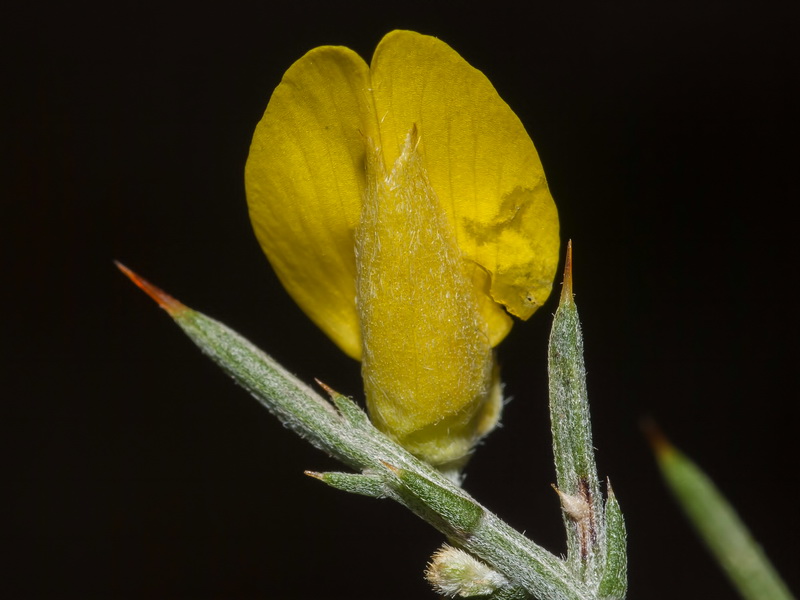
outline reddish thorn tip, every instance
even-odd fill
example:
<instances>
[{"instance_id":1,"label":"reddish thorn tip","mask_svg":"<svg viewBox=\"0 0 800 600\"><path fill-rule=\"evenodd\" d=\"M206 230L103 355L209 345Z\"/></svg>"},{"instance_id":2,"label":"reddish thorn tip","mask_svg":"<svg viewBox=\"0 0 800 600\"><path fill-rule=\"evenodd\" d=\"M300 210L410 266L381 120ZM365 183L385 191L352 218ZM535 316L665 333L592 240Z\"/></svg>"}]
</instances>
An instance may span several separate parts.
<instances>
[{"instance_id":1,"label":"reddish thorn tip","mask_svg":"<svg viewBox=\"0 0 800 600\"><path fill-rule=\"evenodd\" d=\"M659 456L664 456L674 451L674 447L652 418L647 417L640 420L640 427L655 454Z\"/></svg>"},{"instance_id":2,"label":"reddish thorn tip","mask_svg":"<svg viewBox=\"0 0 800 600\"><path fill-rule=\"evenodd\" d=\"M572 244L571 240L568 240L566 252L564 274L561 296L561 301L563 302L572 301L573 296L572 273Z\"/></svg>"},{"instance_id":3,"label":"reddish thorn tip","mask_svg":"<svg viewBox=\"0 0 800 600\"><path fill-rule=\"evenodd\" d=\"M124 274L137 286L147 294L173 317L187 308L186 306L160 289L141 277L118 261L113 261L118 269Z\"/></svg>"},{"instance_id":4,"label":"reddish thorn tip","mask_svg":"<svg viewBox=\"0 0 800 600\"><path fill-rule=\"evenodd\" d=\"M401 471L401 469L389 463L382 460L380 460L381 464L393 473L393 474L398 475Z\"/></svg>"},{"instance_id":5,"label":"reddish thorn tip","mask_svg":"<svg viewBox=\"0 0 800 600\"><path fill-rule=\"evenodd\" d=\"M326 384L316 378L314 378L315 382L330 396L332 397L337 396L341 396L338 393Z\"/></svg>"}]
</instances>

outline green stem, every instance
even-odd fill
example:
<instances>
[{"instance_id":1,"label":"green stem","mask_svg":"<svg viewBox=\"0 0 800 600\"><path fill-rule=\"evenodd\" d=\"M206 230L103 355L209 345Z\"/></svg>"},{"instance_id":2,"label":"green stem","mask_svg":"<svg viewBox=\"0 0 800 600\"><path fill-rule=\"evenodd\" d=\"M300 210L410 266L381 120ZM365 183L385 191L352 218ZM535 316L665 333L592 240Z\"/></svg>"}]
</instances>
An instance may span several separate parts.
<instances>
[{"instance_id":1,"label":"green stem","mask_svg":"<svg viewBox=\"0 0 800 600\"><path fill-rule=\"evenodd\" d=\"M650 425L646 431L655 450L658 463L667 484L690 521L742 597L747 600L794 600L792 595L779 575L734 509L704 472L692 461L668 442L654 426Z\"/></svg>"},{"instance_id":2,"label":"green stem","mask_svg":"<svg viewBox=\"0 0 800 600\"><path fill-rule=\"evenodd\" d=\"M570 242L567 251L564 280L559 306L555 314L550 338L548 359L551 425L557 480L556 489L562 504L562 512L567 538L567 563L571 571L600 598L617 600L625 597L627 586L626 536L624 522L618 503L609 490L609 502L604 504L595 462L583 351L583 340L577 308L573 298L572 283L572 250Z\"/></svg>"},{"instance_id":3,"label":"green stem","mask_svg":"<svg viewBox=\"0 0 800 600\"><path fill-rule=\"evenodd\" d=\"M330 396L330 401L323 398L244 338L223 324L185 306L121 266L132 280L155 299L204 353L228 373L286 426L317 447L354 469L357 473L308 473L324 482L343 490L375 497L388 497L402 504L444 534L452 545L459 547L504 576L508 583L491 594L498 599L532 597L542 600L620 600L624 595L624 586L607 586L615 592L609 595L598 595L598 582L589 579L569 561L562 560L510 527L437 470L409 453L373 426L364 412L351 400L325 387ZM581 453L591 452L591 438L583 438Z\"/></svg>"}]
</instances>

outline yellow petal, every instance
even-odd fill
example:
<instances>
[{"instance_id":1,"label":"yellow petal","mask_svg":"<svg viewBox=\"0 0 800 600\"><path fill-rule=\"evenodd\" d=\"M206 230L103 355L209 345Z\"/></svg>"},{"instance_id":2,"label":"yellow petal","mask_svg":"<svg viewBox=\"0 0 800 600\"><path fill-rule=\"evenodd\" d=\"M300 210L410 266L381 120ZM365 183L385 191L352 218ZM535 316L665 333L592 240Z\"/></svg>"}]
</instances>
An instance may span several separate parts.
<instances>
[{"instance_id":1,"label":"yellow petal","mask_svg":"<svg viewBox=\"0 0 800 600\"><path fill-rule=\"evenodd\" d=\"M498 417L500 397L496 386L492 351L471 275L467 272L453 233L427 177L418 152L416 130L412 129L391 171L387 173L379 147L367 154L367 190L357 236L357 302L361 318L363 343L362 372L371 420L413 453L438 466L464 458L480 436L494 426Z\"/></svg>"},{"instance_id":2,"label":"yellow petal","mask_svg":"<svg viewBox=\"0 0 800 600\"><path fill-rule=\"evenodd\" d=\"M291 66L274 92L254 135L245 171L246 189L251 219L258 240L285 288L311 319L349 355L358 359L361 353L361 338L355 304L354 230L358 224L365 182L364 167L364 136L377 137L367 64L348 48L327 46L312 50Z\"/></svg>"},{"instance_id":3,"label":"yellow petal","mask_svg":"<svg viewBox=\"0 0 800 600\"><path fill-rule=\"evenodd\" d=\"M454 231L458 245L465 256L489 274L489 292L492 299L520 318L527 319L549 296L558 261L559 234L557 214L537 152L520 121L481 72L472 67L449 46L435 38L408 31L394 31L383 38L372 59L371 76L375 108L380 125L380 140L386 165L393 164L402 149L407 132L416 123L421 139L421 153L432 185ZM510 322L502 318L496 305L485 301L482 305L492 345L500 341L510 327Z\"/></svg>"}]
</instances>

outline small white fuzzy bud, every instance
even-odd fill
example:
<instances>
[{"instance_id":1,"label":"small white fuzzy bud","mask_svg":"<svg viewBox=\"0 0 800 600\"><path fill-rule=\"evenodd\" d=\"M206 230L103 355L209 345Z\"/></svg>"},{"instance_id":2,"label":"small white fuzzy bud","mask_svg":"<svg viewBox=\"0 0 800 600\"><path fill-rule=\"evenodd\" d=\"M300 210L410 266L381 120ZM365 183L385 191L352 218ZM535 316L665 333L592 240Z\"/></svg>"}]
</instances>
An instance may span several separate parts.
<instances>
[{"instance_id":1,"label":"small white fuzzy bud","mask_svg":"<svg viewBox=\"0 0 800 600\"><path fill-rule=\"evenodd\" d=\"M500 588L508 585L506 578L475 558L463 551L445 544L433 556L425 574L426 579L440 595L453 598L460 597L485 596L491 594Z\"/></svg>"},{"instance_id":2,"label":"small white fuzzy bud","mask_svg":"<svg viewBox=\"0 0 800 600\"><path fill-rule=\"evenodd\" d=\"M586 522L590 519L591 511L591 507L585 496L581 494L571 495L563 492L553 485L553 488L559 496L562 508L567 515L574 521L580 523Z\"/></svg>"}]
</instances>

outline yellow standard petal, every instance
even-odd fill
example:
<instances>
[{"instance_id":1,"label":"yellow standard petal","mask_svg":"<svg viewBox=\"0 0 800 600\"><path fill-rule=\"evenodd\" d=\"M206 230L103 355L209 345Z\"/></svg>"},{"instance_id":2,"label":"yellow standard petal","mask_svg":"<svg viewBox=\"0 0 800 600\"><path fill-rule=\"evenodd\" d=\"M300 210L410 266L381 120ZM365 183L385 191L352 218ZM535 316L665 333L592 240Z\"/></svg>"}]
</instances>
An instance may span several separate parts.
<instances>
[{"instance_id":1,"label":"yellow standard petal","mask_svg":"<svg viewBox=\"0 0 800 600\"><path fill-rule=\"evenodd\" d=\"M245 184L251 220L258 240L284 287L309 317L351 357L361 358L361 340L355 302L355 283L354 230L358 226L365 186L364 135L377 136L367 65L355 52L343 47L322 47L312 50L291 66L274 92L262 119L256 128L245 170Z\"/></svg>"},{"instance_id":2,"label":"yellow standard petal","mask_svg":"<svg viewBox=\"0 0 800 600\"><path fill-rule=\"evenodd\" d=\"M452 231L427 176L419 151L417 131L413 127L389 173L385 167L379 147L367 149L367 189L357 236L357 298L363 341L362 371L370 415L377 426L390 434L409 450L438 466L458 466L481 436L496 424L500 407L500 393L494 378L494 364L485 321L480 313L476 291Z\"/></svg>"},{"instance_id":3,"label":"yellow standard petal","mask_svg":"<svg viewBox=\"0 0 800 600\"><path fill-rule=\"evenodd\" d=\"M385 36L375 51L371 65L371 78L375 108L380 123L381 141L386 164L392 164L398 155L411 124L416 124L423 143L423 157L431 184L455 233L457 243L463 254L489 275L488 288L491 298L517 317L527 319L549 297L558 262L559 250L558 217L537 152L523 125L483 74L471 66L447 44L435 38L408 31L394 31ZM501 323L497 304L487 303L483 305L493 346L499 342L511 326L510 320Z\"/></svg>"}]
</instances>

